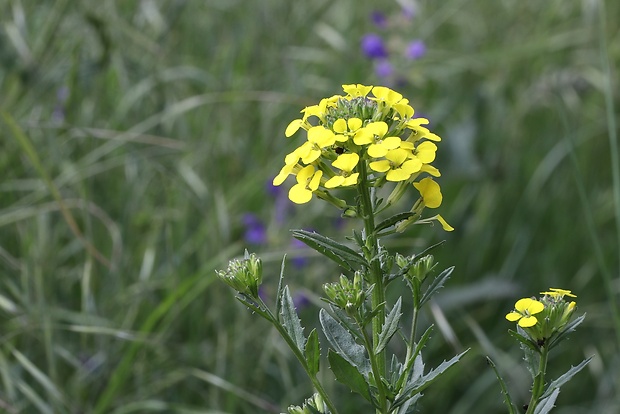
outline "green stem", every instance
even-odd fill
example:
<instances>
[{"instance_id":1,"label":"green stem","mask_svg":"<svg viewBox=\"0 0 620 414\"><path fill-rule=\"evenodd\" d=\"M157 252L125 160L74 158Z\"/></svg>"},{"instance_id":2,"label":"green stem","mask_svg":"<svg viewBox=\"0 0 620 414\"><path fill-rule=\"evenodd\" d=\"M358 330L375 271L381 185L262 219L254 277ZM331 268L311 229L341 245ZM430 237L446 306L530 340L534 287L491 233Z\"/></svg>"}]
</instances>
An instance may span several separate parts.
<instances>
[{"instance_id":1,"label":"green stem","mask_svg":"<svg viewBox=\"0 0 620 414\"><path fill-rule=\"evenodd\" d=\"M386 377L386 353L385 349L375 355L373 351L379 342L379 338L385 318L385 289L382 271L378 257L379 252L378 241L375 229L375 215L373 201L367 179L367 169L366 162L364 161L358 164L361 179L358 184L358 191L360 198L360 215L364 221L365 239L365 245L363 249L366 259L370 265L369 272L370 283L375 285L371 297L371 306L373 310L379 308L378 314L372 318L372 344L368 346L375 382L378 389L380 401L381 413L387 413L387 401L385 389L382 379Z\"/></svg>"},{"instance_id":2,"label":"green stem","mask_svg":"<svg viewBox=\"0 0 620 414\"><path fill-rule=\"evenodd\" d=\"M540 357L539 366L538 372L534 379L534 382L532 388L532 396L527 409L526 414L533 414L539 402L540 397L544 394L545 379L546 369L548 358L548 348L544 345L541 349Z\"/></svg>"},{"instance_id":3,"label":"green stem","mask_svg":"<svg viewBox=\"0 0 620 414\"><path fill-rule=\"evenodd\" d=\"M368 352L372 370L374 375L376 379L381 376L377 355L373 351L374 348L368 335L361 324L357 323L360 325L360 330L362 333L365 345ZM378 391L379 395L378 402L380 406L377 413L388 414L388 402L385 390L384 384L379 380L377 380L377 386Z\"/></svg>"},{"instance_id":4,"label":"green stem","mask_svg":"<svg viewBox=\"0 0 620 414\"><path fill-rule=\"evenodd\" d=\"M370 264L370 283L374 285L371 298L371 305L373 310L380 307L380 310L372 321L372 329L373 349L377 345L384 320L385 320L385 290L382 271L380 267L380 262L377 257L379 252L378 246L378 242L375 231L375 226L373 206L367 179L367 169L365 161L359 164L359 170L361 179L358 185L358 190L360 197L360 205L361 209L360 214L364 221L365 237L365 252L366 259ZM377 355L378 372L380 376L385 377L386 360L385 353L385 349ZM381 378L376 378L377 383L381 383Z\"/></svg>"},{"instance_id":5,"label":"green stem","mask_svg":"<svg viewBox=\"0 0 620 414\"><path fill-rule=\"evenodd\" d=\"M269 316L268 321L276 328L296 357L302 366L307 375L310 379L316 391L320 395L327 406L331 414L338 414L338 411L329 396L316 376L310 372L307 362L302 350L299 349L294 341L272 312L260 298L257 298L265 312Z\"/></svg>"}]
</instances>

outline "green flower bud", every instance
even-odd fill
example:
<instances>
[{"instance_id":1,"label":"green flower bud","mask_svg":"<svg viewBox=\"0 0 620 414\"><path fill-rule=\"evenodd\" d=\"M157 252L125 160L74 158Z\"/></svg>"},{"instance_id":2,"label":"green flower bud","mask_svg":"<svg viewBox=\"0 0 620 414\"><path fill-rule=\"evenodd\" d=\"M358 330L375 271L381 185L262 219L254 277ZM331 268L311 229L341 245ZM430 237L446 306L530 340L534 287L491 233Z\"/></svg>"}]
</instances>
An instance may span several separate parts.
<instances>
[{"instance_id":1,"label":"green flower bud","mask_svg":"<svg viewBox=\"0 0 620 414\"><path fill-rule=\"evenodd\" d=\"M249 254L246 252L243 260L236 259L229 261L228 268L224 271L215 271L218 278L240 293L256 298L258 297L258 289L262 281L262 261L254 254Z\"/></svg>"}]
</instances>

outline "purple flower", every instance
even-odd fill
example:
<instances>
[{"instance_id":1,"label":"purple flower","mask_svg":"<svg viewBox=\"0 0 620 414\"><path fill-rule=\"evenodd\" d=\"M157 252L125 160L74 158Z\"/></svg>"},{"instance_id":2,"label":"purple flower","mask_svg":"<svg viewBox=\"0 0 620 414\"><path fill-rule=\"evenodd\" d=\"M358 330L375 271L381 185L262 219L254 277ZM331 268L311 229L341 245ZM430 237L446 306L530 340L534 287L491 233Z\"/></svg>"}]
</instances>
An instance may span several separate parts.
<instances>
[{"instance_id":1,"label":"purple flower","mask_svg":"<svg viewBox=\"0 0 620 414\"><path fill-rule=\"evenodd\" d=\"M426 46L422 40L414 40L407 45L405 52L405 56L409 59L414 60L418 59L422 57L426 54Z\"/></svg>"},{"instance_id":2,"label":"purple flower","mask_svg":"<svg viewBox=\"0 0 620 414\"><path fill-rule=\"evenodd\" d=\"M413 6L403 6L402 9L402 14L405 19L410 20L414 18L416 13L415 7Z\"/></svg>"},{"instance_id":3,"label":"purple flower","mask_svg":"<svg viewBox=\"0 0 620 414\"><path fill-rule=\"evenodd\" d=\"M386 15L379 11L374 10L371 14L371 20L376 27L381 28L386 28L387 26L387 20Z\"/></svg>"},{"instance_id":4,"label":"purple flower","mask_svg":"<svg viewBox=\"0 0 620 414\"><path fill-rule=\"evenodd\" d=\"M375 65L375 72L378 77L383 78L387 78L391 76L393 74L394 70L392 64L386 59L380 59Z\"/></svg>"},{"instance_id":5,"label":"purple flower","mask_svg":"<svg viewBox=\"0 0 620 414\"><path fill-rule=\"evenodd\" d=\"M248 213L243 216L243 222L246 227L244 235L245 240L250 244L260 245L261 244L266 244L267 238L265 227L261 221L254 215L250 213Z\"/></svg>"},{"instance_id":6,"label":"purple flower","mask_svg":"<svg viewBox=\"0 0 620 414\"><path fill-rule=\"evenodd\" d=\"M387 58L388 54L383 41L379 35L372 33L363 36L361 42L361 47L364 54L368 57L372 59L377 58Z\"/></svg>"}]
</instances>

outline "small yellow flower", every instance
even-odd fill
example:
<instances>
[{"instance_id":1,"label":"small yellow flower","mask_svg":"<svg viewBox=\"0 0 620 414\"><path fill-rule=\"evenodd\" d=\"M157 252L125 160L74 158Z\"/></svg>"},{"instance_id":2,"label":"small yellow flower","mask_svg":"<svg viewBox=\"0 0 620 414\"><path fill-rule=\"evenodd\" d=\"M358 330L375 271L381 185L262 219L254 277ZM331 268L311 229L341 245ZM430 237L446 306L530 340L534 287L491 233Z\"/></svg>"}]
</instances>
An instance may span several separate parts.
<instances>
[{"instance_id":1,"label":"small yellow flower","mask_svg":"<svg viewBox=\"0 0 620 414\"><path fill-rule=\"evenodd\" d=\"M372 157L377 158L385 156L387 152L400 147L401 141L400 137L384 137L388 131L388 126L384 121L370 123L365 127L358 130L354 137L354 143L358 145L365 145L370 144L367 149L367 153Z\"/></svg>"},{"instance_id":2,"label":"small yellow flower","mask_svg":"<svg viewBox=\"0 0 620 414\"><path fill-rule=\"evenodd\" d=\"M408 120L405 126L413 131L413 136L409 138L415 141L425 138L432 141L441 141L441 138L437 135L433 133L427 128L422 126L428 124L429 120L425 118L416 118Z\"/></svg>"},{"instance_id":3,"label":"small yellow flower","mask_svg":"<svg viewBox=\"0 0 620 414\"><path fill-rule=\"evenodd\" d=\"M364 97L372 90L373 86L367 86L359 84L351 84L347 85L342 85L344 92L347 93L347 98Z\"/></svg>"},{"instance_id":4,"label":"small yellow flower","mask_svg":"<svg viewBox=\"0 0 620 414\"><path fill-rule=\"evenodd\" d=\"M304 122L304 120L302 119L296 119L292 121L291 121L287 127L285 131L285 135L287 138L292 136L293 135L300 129Z\"/></svg>"},{"instance_id":5,"label":"small yellow flower","mask_svg":"<svg viewBox=\"0 0 620 414\"><path fill-rule=\"evenodd\" d=\"M332 164L332 166L341 170L341 174L331 178L324 184L325 188L331 188L348 186L357 184L359 173L352 173L353 170L357 165L359 161L359 156L354 153L349 154L341 154Z\"/></svg>"},{"instance_id":6,"label":"small yellow flower","mask_svg":"<svg viewBox=\"0 0 620 414\"><path fill-rule=\"evenodd\" d=\"M302 204L309 202L311 200L313 191L317 190L322 176L322 170L315 170L314 166L308 165L300 170L297 174L296 178L297 182L289 191L289 199L295 203Z\"/></svg>"},{"instance_id":7,"label":"small yellow flower","mask_svg":"<svg viewBox=\"0 0 620 414\"><path fill-rule=\"evenodd\" d=\"M411 152L401 148L390 150L384 155L386 159L372 162L368 165L371 169L377 172L386 172L386 181L398 182L408 180L413 173L417 172L421 169L422 165L419 159L410 157Z\"/></svg>"},{"instance_id":8,"label":"small yellow flower","mask_svg":"<svg viewBox=\"0 0 620 414\"><path fill-rule=\"evenodd\" d=\"M442 202L442 196L439 184L435 182L432 178L427 177L412 185L419 191L422 198L422 202L424 203L425 207L432 208L436 208L440 206Z\"/></svg>"},{"instance_id":9,"label":"small yellow flower","mask_svg":"<svg viewBox=\"0 0 620 414\"><path fill-rule=\"evenodd\" d=\"M509 321L513 322L518 321L518 325L524 328L532 327L538 323L538 319L534 315L544 311L544 304L534 299L528 298L519 299L515 304L515 310L507 314L505 318Z\"/></svg>"},{"instance_id":10,"label":"small yellow flower","mask_svg":"<svg viewBox=\"0 0 620 414\"><path fill-rule=\"evenodd\" d=\"M347 120L340 118L334 122L332 128L336 134L336 141L341 142L345 142L348 140L349 136L353 136L362 126L362 120L358 118L351 118Z\"/></svg>"},{"instance_id":11,"label":"small yellow flower","mask_svg":"<svg viewBox=\"0 0 620 414\"><path fill-rule=\"evenodd\" d=\"M574 297L578 297L570 292L572 291L558 288L550 288L549 291L545 292L540 292L540 294L545 295L551 296L551 297L560 299L564 297L565 296Z\"/></svg>"},{"instance_id":12,"label":"small yellow flower","mask_svg":"<svg viewBox=\"0 0 620 414\"><path fill-rule=\"evenodd\" d=\"M372 88L372 92L376 98L376 102L386 102L387 106L392 107L396 104L400 102L403 98L402 94L401 94L386 87L380 86L376 86Z\"/></svg>"}]
</instances>

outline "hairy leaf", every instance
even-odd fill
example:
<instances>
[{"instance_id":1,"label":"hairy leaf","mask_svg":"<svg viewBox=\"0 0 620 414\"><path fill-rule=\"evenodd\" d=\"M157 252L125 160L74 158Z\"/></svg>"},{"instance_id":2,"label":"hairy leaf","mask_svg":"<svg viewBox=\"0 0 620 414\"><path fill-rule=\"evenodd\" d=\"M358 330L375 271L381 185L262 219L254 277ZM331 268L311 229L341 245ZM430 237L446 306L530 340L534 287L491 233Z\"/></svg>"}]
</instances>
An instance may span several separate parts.
<instances>
[{"instance_id":1,"label":"hairy leaf","mask_svg":"<svg viewBox=\"0 0 620 414\"><path fill-rule=\"evenodd\" d=\"M345 359L359 371L363 375L367 377L370 370L370 364L369 360L366 356L364 347L355 342L354 337L337 321L325 310L321 309L319 313L320 322L324 332L329 342L336 352Z\"/></svg>"},{"instance_id":2,"label":"hairy leaf","mask_svg":"<svg viewBox=\"0 0 620 414\"><path fill-rule=\"evenodd\" d=\"M442 288L444 284L449 278L451 274L455 267L451 267L446 269L439 274L433 281L429 286L425 293L423 295L421 301L420 299L419 307L423 306L438 290Z\"/></svg>"},{"instance_id":3,"label":"hairy leaf","mask_svg":"<svg viewBox=\"0 0 620 414\"><path fill-rule=\"evenodd\" d=\"M375 233L385 229L395 225L399 222L407 219L416 213L410 212L403 212L405 213L400 213L392 216L376 225L375 228Z\"/></svg>"},{"instance_id":4,"label":"hairy leaf","mask_svg":"<svg viewBox=\"0 0 620 414\"><path fill-rule=\"evenodd\" d=\"M517 414L517 412L506 386L505 382L501 376L495 364L491 359L491 358L487 356L487 362L493 370L499 382L502 394L504 397L504 401L509 411L509 414Z\"/></svg>"},{"instance_id":5,"label":"hairy leaf","mask_svg":"<svg viewBox=\"0 0 620 414\"><path fill-rule=\"evenodd\" d=\"M378 339L374 352L378 354L385 348L389 341L392 337L397 331L399 327L399 322L402 315L401 310L401 306L402 298L399 298L392 309L386 317L380 333Z\"/></svg>"},{"instance_id":6,"label":"hairy leaf","mask_svg":"<svg viewBox=\"0 0 620 414\"><path fill-rule=\"evenodd\" d=\"M583 361L579 365L572 367L565 373L550 383L547 389L541 397L541 398L545 398L549 396L553 393L555 389L558 389L572 378L576 374L584 368L590 361L593 358L591 357Z\"/></svg>"},{"instance_id":7,"label":"hairy leaf","mask_svg":"<svg viewBox=\"0 0 620 414\"><path fill-rule=\"evenodd\" d=\"M560 391L557 387L549 396L541 400L534 410L534 414L548 414L554 406L555 402Z\"/></svg>"},{"instance_id":8,"label":"hairy leaf","mask_svg":"<svg viewBox=\"0 0 620 414\"><path fill-rule=\"evenodd\" d=\"M320 366L320 347L317 330L313 329L310 333L307 341L305 347L304 353L309 370L311 375L315 375L318 373Z\"/></svg>"},{"instance_id":9,"label":"hairy leaf","mask_svg":"<svg viewBox=\"0 0 620 414\"><path fill-rule=\"evenodd\" d=\"M311 232L303 230L294 230L292 233L295 238L301 241L318 252L324 255L344 268L351 271L354 270L353 264L369 267L365 259L352 249L331 239L314 232Z\"/></svg>"},{"instance_id":10,"label":"hairy leaf","mask_svg":"<svg viewBox=\"0 0 620 414\"><path fill-rule=\"evenodd\" d=\"M290 294L288 286L285 286L283 290L281 299L282 303L282 323L286 331L302 353L305 348L305 342L306 340L303 334L303 329L301 325L301 322L296 312L293 301Z\"/></svg>"},{"instance_id":11,"label":"hairy leaf","mask_svg":"<svg viewBox=\"0 0 620 414\"><path fill-rule=\"evenodd\" d=\"M371 398L369 386L364 376L360 373L358 369L352 365L344 358L330 349L328 352L328 360L332 371L336 379L343 384L347 385L351 390L358 393L363 396L366 400L371 401Z\"/></svg>"}]
</instances>

